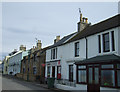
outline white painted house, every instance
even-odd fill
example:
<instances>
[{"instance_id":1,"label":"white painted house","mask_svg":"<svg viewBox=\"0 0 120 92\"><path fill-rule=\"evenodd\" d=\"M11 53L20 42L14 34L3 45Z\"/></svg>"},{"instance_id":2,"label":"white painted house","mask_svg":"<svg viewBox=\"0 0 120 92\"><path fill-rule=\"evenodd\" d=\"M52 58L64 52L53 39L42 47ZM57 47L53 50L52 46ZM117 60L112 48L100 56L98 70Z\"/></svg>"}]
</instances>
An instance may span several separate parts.
<instances>
[{"instance_id":1,"label":"white painted house","mask_svg":"<svg viewBox=\"0 0 120 92\"><path fill-rule=\"evenodd\" d=\"M8 69L8 74L10 74L14 75L18 73L20 73L21 67L21 60L22 60L24 56L28 55L28 51L29 53L28 49L27 51L25 46L24 48L22 44L20 47L20 50L10 56L9 60Z\"/></svg>"},{"instance_id":2,"label":"white painted house","mask_svg":"<svg viewBox=\"0 0 120 92\"><path fill-rule=\"evenodd\" d=\"M100 92L100 90L110 90L112 89L110 88L115 88L111 90L115 90L120 87L120 38L120 21L118 21L120 18L120 14L117 15L112 17L108 19L93 25L91 25L87 24L87 19L85 18L83 19L81 14L80 21L78 24L78 32L73 35L65 41L63 43L62 41L64 38L59 41L50 47L46 52L46 77L54 77L62 80L56 80L55 83L55 87L67 90L87 90L91 92L90 90L97 92ZM59 67L60 69L60 76L59 73ZM84 23L84 19L86 19L85 21Z\"/></svg>"}]
</instances>

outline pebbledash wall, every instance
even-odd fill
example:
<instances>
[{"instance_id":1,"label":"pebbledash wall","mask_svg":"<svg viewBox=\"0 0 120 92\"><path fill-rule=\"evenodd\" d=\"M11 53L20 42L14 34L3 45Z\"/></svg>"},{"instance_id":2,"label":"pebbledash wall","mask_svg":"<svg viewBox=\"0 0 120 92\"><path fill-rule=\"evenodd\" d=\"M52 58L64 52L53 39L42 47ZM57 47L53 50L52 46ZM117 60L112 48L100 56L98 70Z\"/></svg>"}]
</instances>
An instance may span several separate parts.
<instances>
[{"instance_id":1,"label":"pebbledash wall","mask_svg":"<svg viewBox=\"0 0 120 92\"><path fill-rule=\"evenodd\" d=\"M28 55L28 51L23 51L21 50L17 52L10 57L8 67L8 74L10 74L14 75L18 73L20 73L21 64L21 60L22 60L24 56Z\"/></svg>"},{"instance_id":2,"label":"pebbledash wall","mask_svg":"<svg viewBox=\"0 0 120 92\"><path fill-rule=\"evenodd\" d=\"M76 65L74 63L78 61L86 59L86 58L86 54L88 59L89 58L91 58L96 56L110 54L115 54L119 56L120 56L120 38L119 40L120 36L120 27L117 27L113 28L106 30L102 32L97 33L90 36L86 37L86 39L84 38L68 43L60 46L55 47L53 48L57 48L58 52L57 50L57 59L54 60L60 60L61 72L61 78L64 79L68 79L69 81L69 65L73 65L73 80L77 81L76 80ZM68 89L69 90L87 90L87 85L79 84L76 85L76 87L70 87L66 85L65 87L65 85L57 84L55 82L55 86L58 88L66 90ZM102 35L106 33L110 33L109 34L110 51L108 52L103 52L103 40ZM51 62L51 49L47 49L49 50L46 50L46 72L45 76L47 77L47 66L48 66L47 64L50 60ZM115 50L116 51L112 51L112 46L111 35L111 31L114 31ZM78 42L79 42L79 57L75 57L75 43ZM99 46L98 39L98 35L102 36L101 37L101 53L99 53ZM57 78L57 66L59 65L56 65L55 72L56 70L55 74L55 78ZM101 87L101 90L108 90L111 88L105 88ZM86 53L86 40L87 38L87 46L88 44L87 50L88 48L87 54ZM51 68L50 75L51 78L52 76L52 68ZM49 65L50 67L54 66L54 64L51 64Z\"/></svg>"}]
</instances>

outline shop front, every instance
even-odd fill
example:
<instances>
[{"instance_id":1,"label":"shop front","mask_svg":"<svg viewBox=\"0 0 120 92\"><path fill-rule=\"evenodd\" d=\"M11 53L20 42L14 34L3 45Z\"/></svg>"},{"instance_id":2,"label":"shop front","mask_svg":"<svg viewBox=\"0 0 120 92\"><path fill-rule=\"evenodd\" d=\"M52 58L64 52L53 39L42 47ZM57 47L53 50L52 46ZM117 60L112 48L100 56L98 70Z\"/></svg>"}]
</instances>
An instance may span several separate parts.
<instances>
[{"instance_id":1,"label":"shop front","mask_svg":"<svg viewBox=\"0 0 120 92\"><path fill-rule=\"evenodd\" d=\"M74 63L77 65L77 84L86 84L87 86L87 92L100 92L100 87L105 87L116 88L120 88L120 57L116 55L112 54L113 55L108 55L98 56L88 59Z\"/></svg>"}]
</instances>

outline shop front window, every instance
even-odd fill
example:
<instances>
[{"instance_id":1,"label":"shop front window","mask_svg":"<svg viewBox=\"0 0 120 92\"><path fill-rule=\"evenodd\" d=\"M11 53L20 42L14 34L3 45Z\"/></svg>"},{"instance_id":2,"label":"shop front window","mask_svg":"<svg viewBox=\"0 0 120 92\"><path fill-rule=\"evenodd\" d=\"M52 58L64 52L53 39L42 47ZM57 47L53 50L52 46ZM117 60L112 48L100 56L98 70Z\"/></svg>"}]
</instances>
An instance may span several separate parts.
<instances>
[{"instance_id":1,"label":"shop front window","mask_svg":"<svg viewBox=\"0 0 120 92\"><path fill-rule=\"evenodd\" d=\"M47 69L47 77L50 77L50 66L48 66Z\"/></svg>"},{"instance_id":2,"label":"shop front window","mask_svg":"<svg viewBox=\"0 0 120 92\"><path fill-rule=\"evenodd\" d=\"M115 76L114 78L115 73L114 75L114 70L102 70L101 73L101 84L104 86L115 86Z\"/></svg>"},{"instance_id":3,"label":"shop front window","mask_svg":"<svg viewBox=\"0 0 120 92\"><path fill-rule=\"evenodd\" d=\"M81 83L86 83L86 70L78 70L78 82Z\"/></svg>"}]
</instances>

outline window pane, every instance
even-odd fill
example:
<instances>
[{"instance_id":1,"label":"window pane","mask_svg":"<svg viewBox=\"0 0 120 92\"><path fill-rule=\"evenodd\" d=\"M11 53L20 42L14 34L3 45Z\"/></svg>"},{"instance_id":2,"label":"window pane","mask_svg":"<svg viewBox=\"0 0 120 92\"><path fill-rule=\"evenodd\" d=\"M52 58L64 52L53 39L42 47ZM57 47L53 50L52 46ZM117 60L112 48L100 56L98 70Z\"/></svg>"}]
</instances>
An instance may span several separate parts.
<instances>
[{"instance_id":1,"label":"window pane","mask_svg":"<svg viewBox=\"0 0 120 92\"><path fill-rule=\"evenodd\" d=\"M78 82L81 82L86 83L86 70L78 70Z\"/></svg>"},{"instance_id":2,"label":"window pane","mask_svg":"<svg viewBox=\"0 0 120 92\"><path fill-rule=\"evenodd\" d=\"M33 74L36 74L37 72L36 67L33 67ZM29 70L29 69L28 68L28 70Z\"/></svg>"},{"instance_id":3,"label":"window pane","mask_svg":"<svg viewBox=\"0 0 120 92\"><path fill-rule=\"evenodd\" d=\"M76 42L75 45L75 57L79 56L79 42Z\"/></svg>"},{"instance_id":4,"label":"window pane","mask_svg":"<svg viewBox=\"0 0 120 92\"><path fill-rule=\"evenodd\" d=\"M55 59L55 49L53 49L53 59Z\"/></svg>"},{"instance_id":5,"label":"window pane","mask_svg":"<svg viewBox=\"0 0 120 92\"><path fill-rule=\"evenodd\" d=\"M111 34L112 46L112 51L115 51L115 47L114 36L114 31L112 31Z\"/></svg>"},{"instance_id":6,"label":"window pane","mask_svg":"<svg viewBox=\"0 0 120 92\"><path fill-rule=\"evenodd\" d=\"M56 60L57 58L57 47L56 49Z\"/></svg>"},{"instance_id":7,"label":"window pane","mask_svg":"<svg viewBox=\"0 0 120 92\"><path fill-rule=\"evenodd\" d=\"M110 50L109 43L109 33L105 34L103 34L103 50L104 52L108 52Z\"/></svg>"},{"instance_id":8,"label":"window pane","mask_svg":"<svg viewBox=\"0 0 120 92\"><path fill-rule=\"evenodd\" d=\"M53 55L53 50L51 48L51 60L53 57L52 58Z\"/></svg>"},{"instance_id":9,"label":"window pane","mask_svg":"<svg viewBox=\"0 0 120 92\"><path fill-rule=\"evenodd\" d=\"M93 69L92 71L93 68L89 68L89 83L92 84L93 80L93 75L92 77L93 73Z\"/></svg>"},{"instance_id":10,"label":"window pane","mask_svg":"<svg viewBox=\"0 0 120 92\"><path fill-rule=\"evenodd\" d=\"M105 42L105 51L108 51L110 49L109 46L109 42Z\"/></svg>"},{"instance_id":11,"label":"window pane","mask_svg":"<svg viewBox=\"0 0 120 92\"><path fill-rule=\"evenodd\" d=\"M47 70L47 76L50 77L50 67L48 67Z\"/></svg>"},{"instance_id":12,"label":"window pane","mask_svg":"<svg viewBox=\"0 0 120 92\"><path fill-rule=\"evenodd\" d=\"M104 35L105 39L105 43L107 41L109 41L109 34L108 33Z\"/></svg>"},{"instance_id":13,"label":"window pane","mask_svg":"<svg viewBox=\"0 0 120 92\"><path fill-rule=\"evenodd\" d=\"M99 68L95 68L95 84L98 84L99 82Z\"/></svg>"},{"instance_id":14,"label":"window pane","mask_svg":"<svg viewBox=\"0 0 120 92\"><path fill-rule=\"evenodd\" d=\"M120 70L118 70L117 73L118 85L120 88Z\"/></svg>"},{"instance_id":15,"label":"window pane","mask_svg":"<svg viewBox=\"0 0 120 92\"><path fill-rule=\"evenodd\" d=\"M78 66L78 69L86 69L86 66Z\"/></svg>"},{"instance_id":16,"label":"window pane","mask_svg":"<svg viewBox=\"0 0 120 92\"><path fill-rule=\"evenodd\" d=\"M98 44L99 48L99 53L101 53L101 38L99 34L98 37L98 42L99 46Z\"/></svg>"},{"instance_id":17,"label":"window pane","mask_svg":"<svg viewBox=\"0 0 120 92\"><path fill-rule=\"evenodd\" d=\"M113 68L113 65L103 65L100 67L105 68Z\"/></svg>"},{"instance_id":18,"label":"window pane","mask_svg":"<svg viewBox=\"0 0 120 92\"><path fill-rule=\"evenodd\" d=\"M120 69L120 64L117 64L117 69Z\"/></svg>"},{"instance_id":19,"label":"window pane","mask_svg":"<svg viewBox=\"0 0 120 92\"><path fill-rule=\"evenodd\" d=\"M115 84L114 71L112 70L102 70L101 73L101 84L105 86L115 86Z\"/></svg>"}]
</instances>

